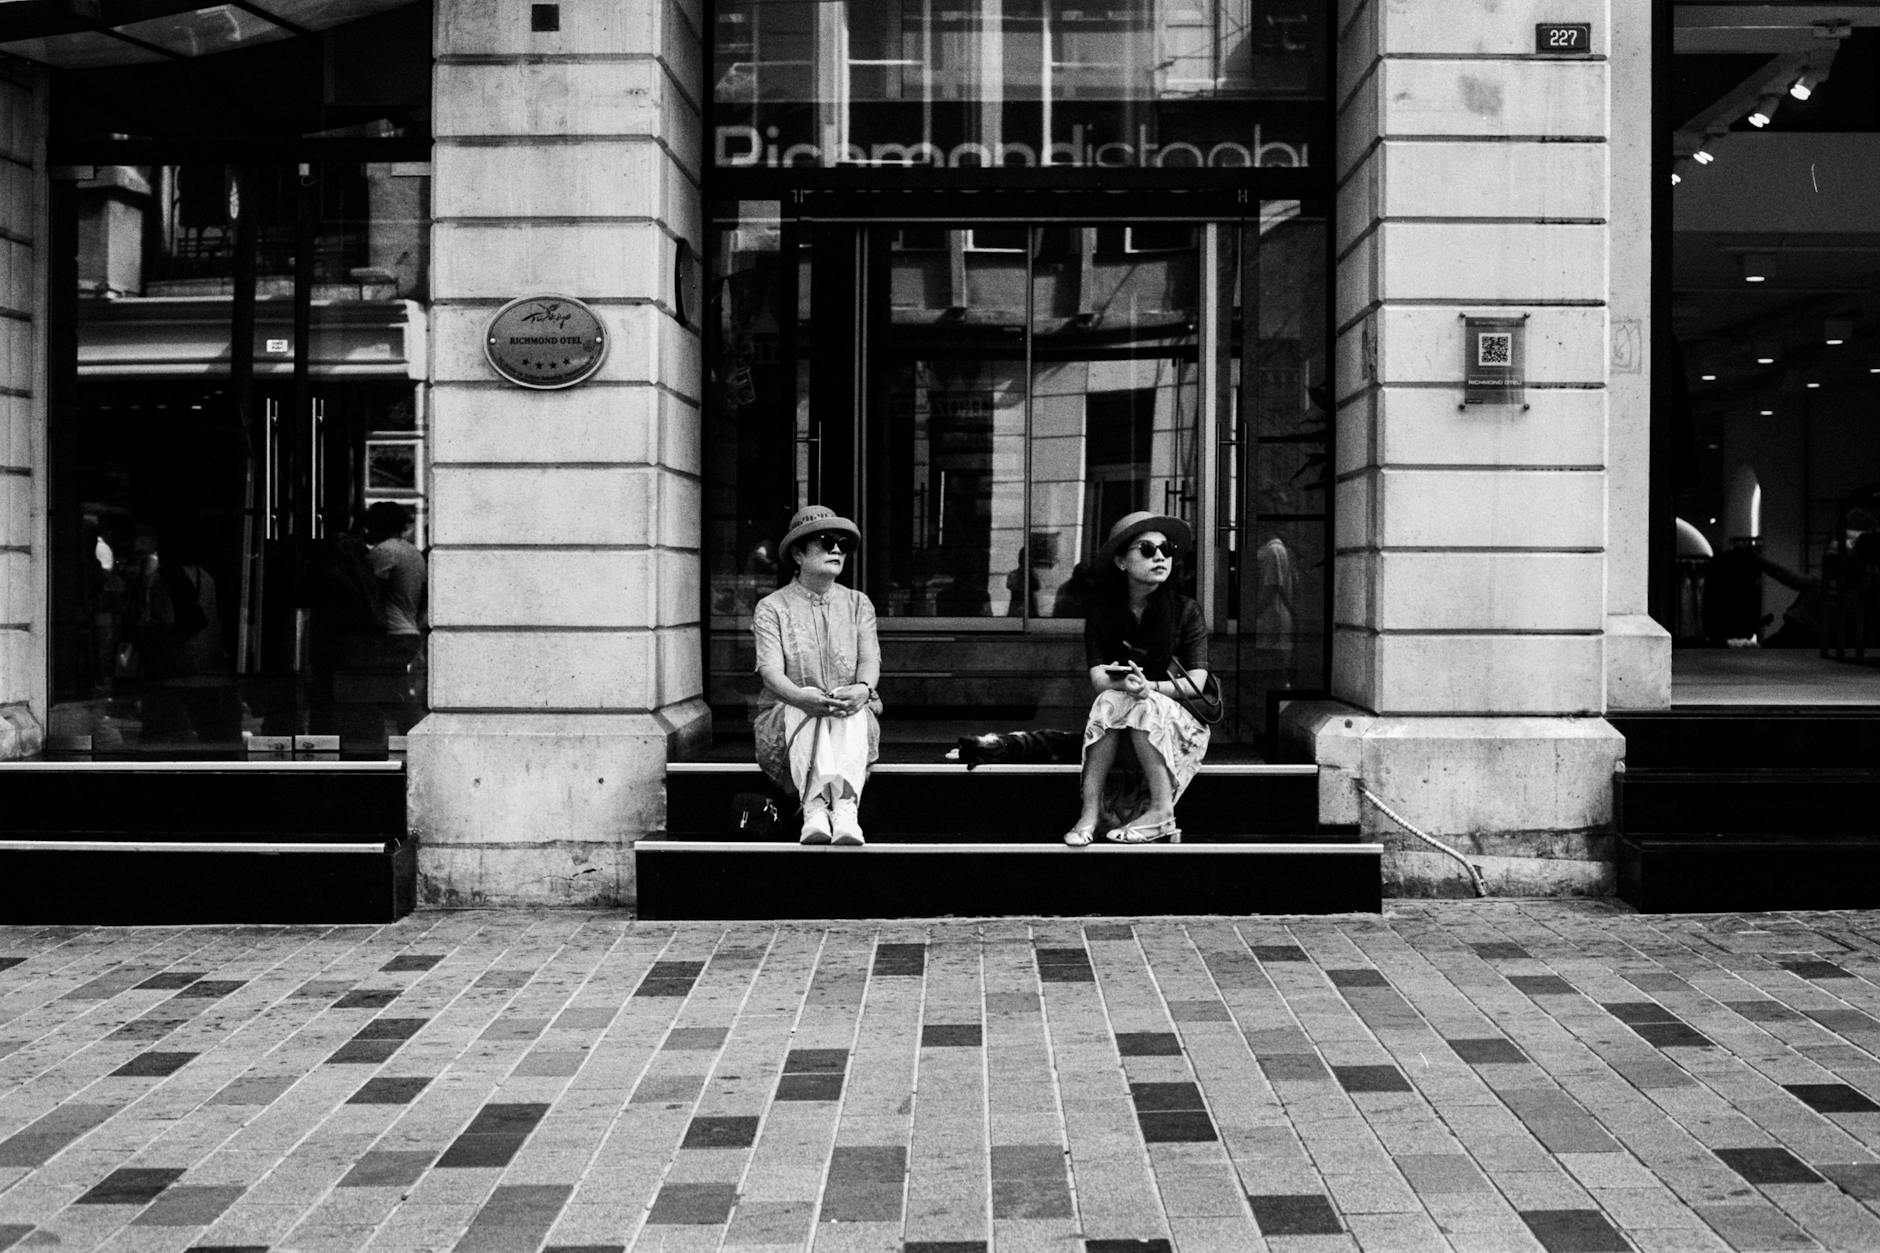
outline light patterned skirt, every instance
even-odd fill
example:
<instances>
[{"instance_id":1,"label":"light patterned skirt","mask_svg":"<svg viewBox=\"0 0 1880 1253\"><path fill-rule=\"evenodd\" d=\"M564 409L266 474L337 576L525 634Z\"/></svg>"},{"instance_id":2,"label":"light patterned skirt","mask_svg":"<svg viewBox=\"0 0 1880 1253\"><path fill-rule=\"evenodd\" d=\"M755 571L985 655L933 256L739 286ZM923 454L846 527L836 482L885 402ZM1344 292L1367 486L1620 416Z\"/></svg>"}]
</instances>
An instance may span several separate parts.
<instances>
[{"instance_id":1,"label":"light patterned skirt","mask_svg":"<svg viewBox=\"0 0 1880 1253\"><path fill-rule=\"evenodd\" d=\"M766 775L782 789L801 798L816 795L831 783L846 784L858 798L865 782L869 765L878 757L879 723L873 708L865 708L853 716L812 718L799 709L779 703L765 708L753 722L757 763Z\"/></svg>"},{"instance_id":2,"label":"light patterned skirt","mask_svg":"<svg viewBox=\"0 0 1880 1253\"><path fill-rule=\"evenodd\" d=\"M1149 741L1169 771L1172 781L1172 801L1179 801L1201 764L1210 741L1210 729L1178 702L1157 692L1138 697L1117 690L1099 693L1091 707L1083 738L1084 752L1105 735L1115 730L1140 730L1147 733ZM1103 805L1104 821L1120 827L1134 822L1149 807L1149 794L1133 749L1122 744L1106 785Z\"/></svg>"}]
</instances>

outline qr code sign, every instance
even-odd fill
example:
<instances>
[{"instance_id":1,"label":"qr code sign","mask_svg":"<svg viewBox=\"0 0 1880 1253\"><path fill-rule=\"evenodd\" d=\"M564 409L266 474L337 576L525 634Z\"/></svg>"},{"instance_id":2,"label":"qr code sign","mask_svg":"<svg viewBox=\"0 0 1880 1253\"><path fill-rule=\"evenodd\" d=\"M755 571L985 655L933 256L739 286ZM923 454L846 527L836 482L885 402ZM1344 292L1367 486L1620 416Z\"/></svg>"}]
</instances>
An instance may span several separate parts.
<instances>
[{"instance_id":1,"label":"qr code sign","mask_svg":"<svg viewBox=\"0 0 1880 1253\"><path fill-rule=\"evenodd\" d=\"M1508 367L1512 365L1513 336L1510 332L1477 333L1477 365L1484 367Z\"/></svg>"}]
</instances>

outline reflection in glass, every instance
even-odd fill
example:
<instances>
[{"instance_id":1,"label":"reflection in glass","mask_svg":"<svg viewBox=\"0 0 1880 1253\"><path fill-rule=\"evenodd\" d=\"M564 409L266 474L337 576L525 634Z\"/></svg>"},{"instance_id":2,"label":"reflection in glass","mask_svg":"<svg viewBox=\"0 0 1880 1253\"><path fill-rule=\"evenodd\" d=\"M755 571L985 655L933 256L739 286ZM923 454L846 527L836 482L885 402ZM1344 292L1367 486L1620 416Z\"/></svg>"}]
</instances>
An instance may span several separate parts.
<instances>
[{"instance_id":1,"label":"reflection in glass","mask_svg":"<svg viewBox=\"0 0 1880 1253\"><path fill-rule=\"evenodd\" d=\"M716 11L713 163L722 168L864 165L922 165L987 168L1052 166L1157 167L1308 166L1325 96L1326 0L892 0L728 0Z\"/></svg>"},{"instance_id":2,"label":"reflection in glass","mask_svg":"<svg viewBox=\"0 0 1880 1253\"><path fill-rule=\"evenodd\" d=\"M380 756L426 712L423 571L426 427L419 351L427 290L428 182L390 164L350 162L237 167L220 164L101 167L60 196L61 228L78 241L64 276L73 327L53 406L53 702L49 730L56 742L88 741L93 753L288 755L304 736L353 755ZM296 334L296 297L304 298L305 343ZM378 527L366 533L366 507L379 502Z\"/></svg>"}]
</instances>

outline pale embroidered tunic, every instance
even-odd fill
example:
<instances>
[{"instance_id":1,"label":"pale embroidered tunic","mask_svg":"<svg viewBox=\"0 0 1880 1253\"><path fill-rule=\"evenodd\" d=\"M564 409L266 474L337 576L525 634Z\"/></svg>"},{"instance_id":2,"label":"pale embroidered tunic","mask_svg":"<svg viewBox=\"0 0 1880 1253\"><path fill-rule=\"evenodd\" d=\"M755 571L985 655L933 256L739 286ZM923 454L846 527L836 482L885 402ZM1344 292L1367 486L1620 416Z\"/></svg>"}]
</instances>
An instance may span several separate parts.
<instances>
[{"instance_id":1,"label":"pale embroidered tunic","mask_svg":"<svg viewBox=\"0 0 1880 1253\"><path fill-rule=\"evenodd\" d=\"M758 670L775 663L796 684L828 690L855 683L865 661L878 673L879 647L874 606L865 594L837 583L820 596L796 580L757 602L753 624ZM868 707L852 717L813 719L763 688L754 727L757 763L779 786L801 795L815 795L829 781L844 781L859 797L869 764L878 758L880 700L873 697ZM802 726L814 720L822 726Z\"/></svg>"}]
</instances>

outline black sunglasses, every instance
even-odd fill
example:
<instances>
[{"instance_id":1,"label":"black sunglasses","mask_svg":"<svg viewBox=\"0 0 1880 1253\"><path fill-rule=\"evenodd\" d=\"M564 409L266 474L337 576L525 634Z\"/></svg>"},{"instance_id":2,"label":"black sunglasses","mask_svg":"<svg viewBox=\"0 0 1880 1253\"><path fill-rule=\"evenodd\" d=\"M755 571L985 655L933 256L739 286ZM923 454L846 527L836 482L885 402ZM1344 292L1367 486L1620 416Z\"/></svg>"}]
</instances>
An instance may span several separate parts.
<instances>
[{"instance_id":1,"label":"black sunglasses","mask_svg":"<svg viewBox=\"0 0 1880 1253\"><path fill-rule=\"evenodd\" d=\"M810 542L819 546L826 552L833 554L842 554L855 546L854 537L838 533L822 533L810 537Z\"/></svg>"},{"instance_id":2,"label":"black sunglasses","mask_svg":"<svg viewBox=\"0 0 1880 1253\"><path fill-rule=\"evenodd\" d=\"M1153 559L1159 555L1166 555L1172 559L1176 553L1176 548L1171 542L1165 541L1159 544L1152 541L1142 540L1134 545L1135 551L1145 559Z\"/></svg>"}]
</instances>

